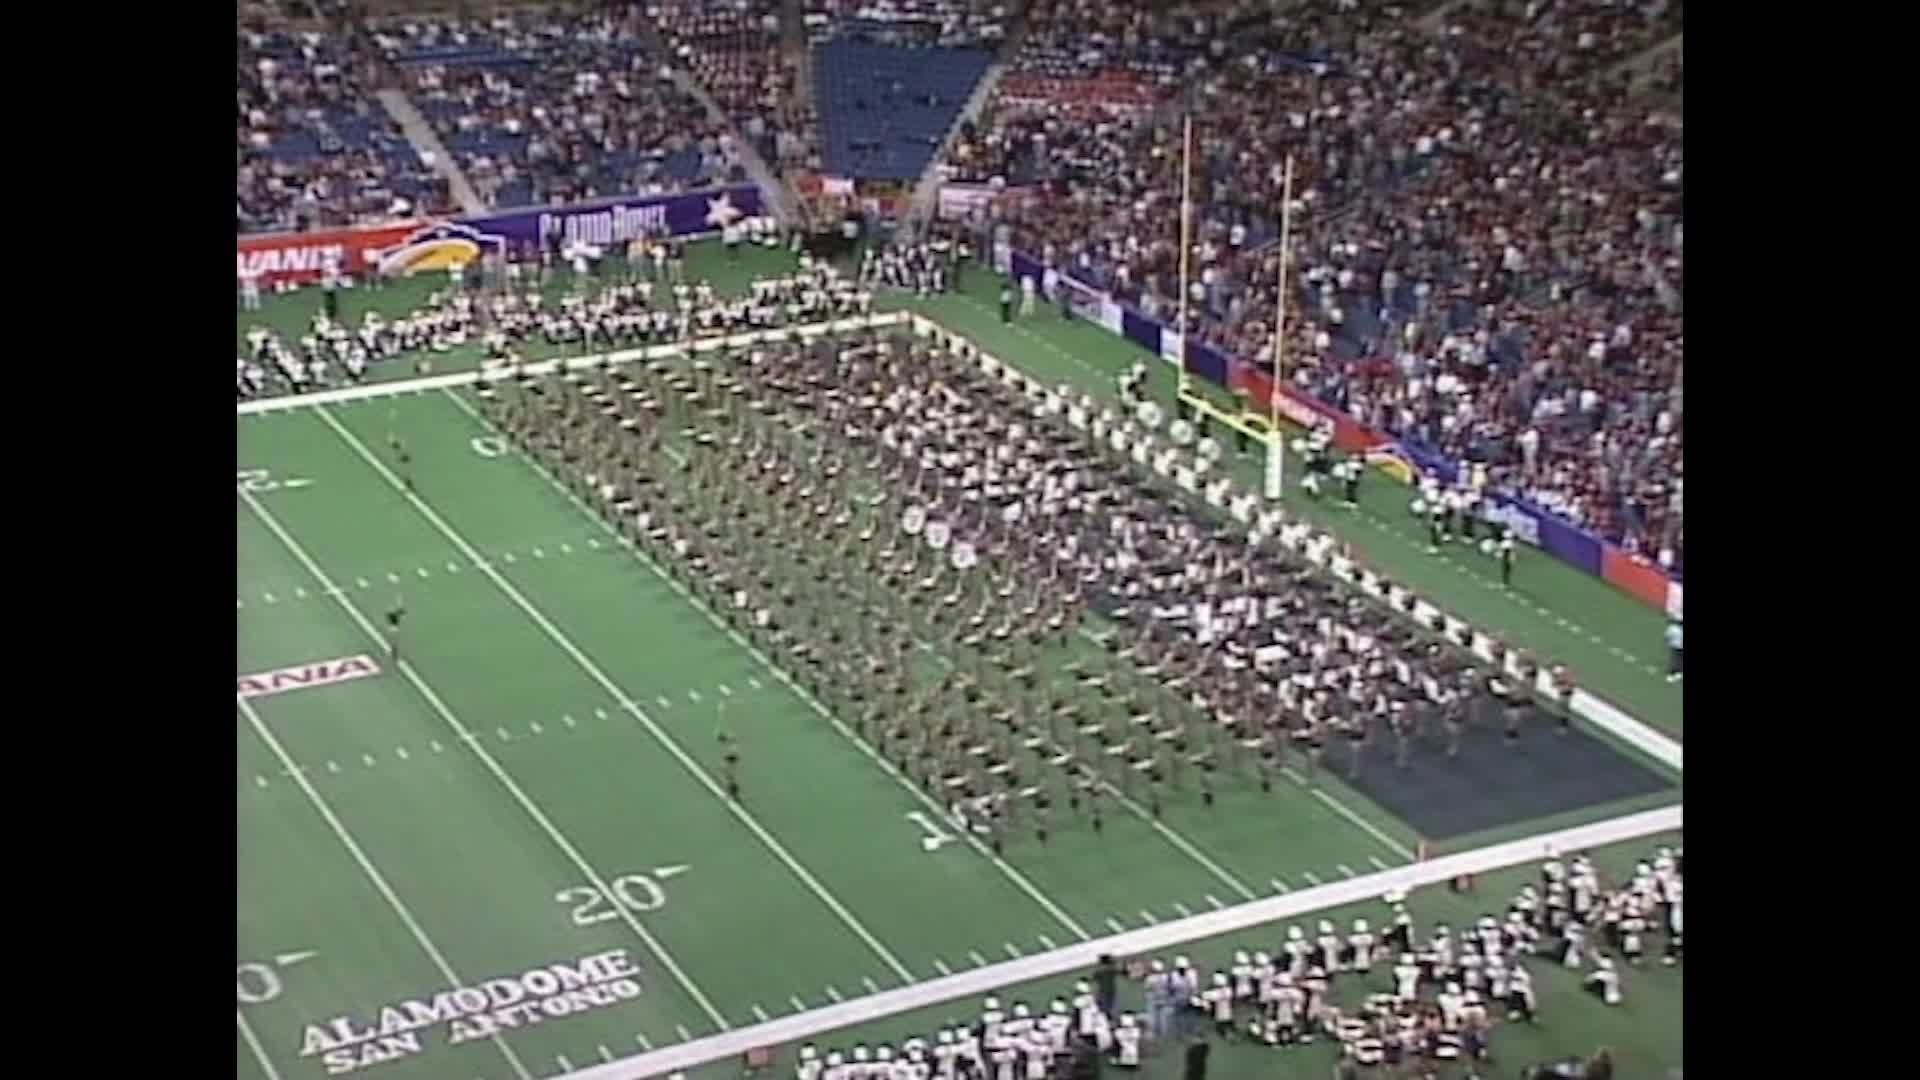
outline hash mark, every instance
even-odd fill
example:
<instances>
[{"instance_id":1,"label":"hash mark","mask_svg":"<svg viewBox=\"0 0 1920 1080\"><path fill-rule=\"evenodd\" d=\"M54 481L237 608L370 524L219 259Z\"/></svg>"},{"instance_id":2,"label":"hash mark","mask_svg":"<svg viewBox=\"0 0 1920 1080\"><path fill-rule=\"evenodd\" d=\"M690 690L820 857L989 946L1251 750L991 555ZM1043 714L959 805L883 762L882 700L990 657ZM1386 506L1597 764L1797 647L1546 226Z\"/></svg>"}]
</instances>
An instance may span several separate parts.
<instances>
[{"instance_id":1,"label":"hash mark","mask_svg":"<svg viewBox=\"0 0 1920 1080\"><path fill-rule=\"evenodd\" d=\"M437 754L443 751L443 747L441 743L437 741L430 741L430 749Z\"/></svg>"},{"instance_id":2,"label":"hash mark","mask_svg":"<svg viewBox=\"0 0 1920 1080\"><path fill-rule=\"evenodd\" d=\"M675 1030L682 1042L691 1041L691 1034L687 1028L683 1025L676 1025Z\"/></svg>"},{"instance_id":3,"label":"hash mark","mask_svg":"<svg viewBox=\"0 0 1920 1080\"><path fill-rule=\"evenodd\" d=\"M1351 878L1357 876L1353 870L1343 864L1337 864L1336 869L1346 877Z\"/></svg>"},{"instance_id":4,"label":"hash mark","mask_svg":"<svg viewBox=\"0 0 1920 1080\"><path fill-rule=\"evenodd\" d=\"M635 1039L636 1043L644 1050L651 1051L653 1047L649 1040L642 1034L636 1032Z\"/></svg>"},{"instance_id":5,"label":"hash mark","mask_svg":"<svg viewBox=\"0 0 1920 1080\"><path fill-rule=\"evenodd\" d=\"M987 962L984 956L976 950L970 950L969 957L975 964L977 968L987 966Z\"/></svg>"},{"instance_id":6,"label":"hash mark","mask_svg":"<svg viewBox=\"0 0 1920 1080\"><path fill-rule=\"evenodd\" d=\"M789 1001L795 1012L804 1012L806 1009L805 1003L796 996L790 996Z\"/></svg>"},{"instance_id":7,"label":"hash mark","mask_svg":"<svg viewBox=\"0 0 1920 1080\"><path fill-rule=\"evenodd\" d=\"M597 1049L603 1061L609 1063L613 1062L615 1058L612 1052L604 1044L600 1044Z\"/></svg>"},{"instance_id":8,"label":"hash mark","mask_svg":"<svg viewBox=\"0 0 1920 1080\"><path fill-rule=\"evenodd\" d=\"M409 755L407 751L404 747L398 747L395 752L398 758L402 760L409 760Z\"/></svg>"},{"instance_id":9,"label":"hash mark","mask_svg":"<svg viewBox=\"0 0 1920 1080\"><path fill-rule=\"evenodd\" d=\"M400 580L399 576L393 572L388 572L386 576L388 580L391 584L398 584Z\"/></svg>"},{"instance_id":10,"label":"hash mark","mask_svg":"<svg viewBox=\"0 0 1920 1080\"><path fill-rule=\"evenodd\" d=\"M843 996L839 993L835 987L830 985L826 987L826 994L833 1002L838 1003L844 1000Z\"/></svg>"},{"instance_id":11,"label":"hash mark","mask_svg":"<svg viewBox=\"0 0 1920 1080\"><path fill-rule=\"evenodd\" d=\"M503 553L503 561L510 564L516 562L514 555L510 552Z\"/></svg>"},{"instance_id":12,"label":"hash mark","mask_svg":"<svg viewBox=\"0 0 1920 1080\"><path fill-rule=\"evenodd\" d=\"M562 1055L556 1055L556 1061L564 1071L571 1071L573 1067L571 1063Z\"/></svg>"},{"instance_id":13,"label":"hash mark","mask_svg":"<svg viewBox=\"0 0 1920 1080\"><path fill-rule=\"evenodd\" d=\"M1144 921L1151 925L1157 925L1159 920L1149 912L1143 909L1139 913Z\"/></svg>"},{"instance_id":14,"label":"hash mark","mask_svg":"<svg viewBox=\"0 0 1920 1080\"><path fill-rule=\"evenodd\" d=\"M424 579L430 577L429 572L424 566L416 568L418 577Z\"/></svg>"},{"instance_id":15,"label":"hash mark","mask_svg":"<svg viewBox=\"0 0 1920 1080\"><path fill-rule=\"evenodd\" d=\"M1317 886L1321 884L1320 879L1310 872L1302 872L1302 877L1312 885Z\"/></svg>"},{"instance_id":16,"label":"hash mark","mask_svg":"<svg viewBox=\"0 0 1920 1080\"><path fill-rule=\"evenodd\" d=\"M1274 887L1276 891L1282 894L1290 892L1290 888L1277 878L1270 879L1270 884Z\"/></svg>"},{"instance_id":17,"label":"hash mark","mask_svg":"<svg viewBox=\"0 0 1920 1080\"><path fill-rule=\"evenodd\" d=\"M602 708L596 708L594 711L596 718L604 721L608 719L607 712Z\"/></svg>"},{"instance_id":18,"label":"hash mark","mask_svg":"<svg viewBox=\"0 0 1920 1080\"><path fill-rule=\"evenodd\" d=\"M268 604L272 604L276 602L276 599L273 594L269 593L263 594L264 602Z\"/></svg>"},{"instance_id":19,"label":"hash mark","mask_svg":"<svg viewBox=\"0 0 1920 1080\"><path fill-rule=\"evenodd\" d=\"M747 680L748 685L753 689L757 690L762 688L762 684L755 677L749 677Z\"/></svg>"},{"instance_id":20,"label":"hash mark","mask_svg":"<svg viewBox=\"0 0 1920 1080\"><path fill-rule=\"evenodd\" d=\"M767 1022L770 1018L763 1008L757 1004L752 1004L751 1010L756 1019L761 1022Z\"/></svg>"},{"instance_id":21,"label":"hash mark","mask_svg":"<svg viewBox=\"0 0 1920 1080\"><path fill-rule=\"evenodd\" d=\"M497 727L497 731L499 738L503 741L510 741L511 737L508 732L504 727Z\"/></svg>"},{"instance_id":22,"label":"hash mark","mask_svg":"<svg viewBox=\"0 0 1920 1080\"><path fill-rule=\"evenodd\" d=\"M869 993L878 994L880 989L877 983L870 977L862 977L862 983L867 989Z\"/></svg>"},{"instance_id":23,"label":"hash mark","mask_svg":"<svg viewBox=\"0 0 1920 1080\"><path fill-rule=\"evenodd\" d=\"M1038 934L1037 939L1045 949L1052 950L1057 947L1053 941L1045 934Z\"/></svg>"},{"instance_id":24,"label":"hash mark","mask_svg":"<svg viewBox=\"0 0 1920 1080\"><path fill-rule=\"evenodd\" d=\"M586 543L589 548L597 549L600 545L597 539L593 539L589 538Z\"/></svg>"},{"instance_id":25,"label":"hash mark","mask_svg":"<svg viewBox=\"0 0 1920 1080\"><path fill-rule=\"evenodd\" d=\"M453 573L458 573L460 569L459 563L450 561L446 564L448 572Z\"/></svg>"},{"instance_id":26,"label":"hash mark","mask_svg":"<svg viewBox=\"0 0 1920 1080\"><path fill-rule=\"evenodd\" d=\"M371 767L375 765L375 758L369 753L363 753L363 760L368 767Z\"/></svg>"},{"instance_id":27,"label":"hash mark","mask_svg":"<svg viewBox=\"0 0 1920 1080\"><path fill-rule=\"evenodd\" d=\"M328 760L327 765L329 772L336 773L340 771L337 763L331 760Z\"/></svg>"},{"instance_id":28,"label":"hash mark","mask_svg":"<svg viewBox=\"0 0 1920 1080\"><path fill-rule=\"evenodd\" d=\"M702 699L697 690L688 690L688 696L690 700L696 703L700 702Z\"/></svg>"},{"instance_id":29,"label":"hash mark","mask_svg":"<svg viewBox=\"0 0 1920 1080\"><path fill-rule=\"evenodd\" d=\"M577 722L575 720L570 714L563 716L562 720L565 725L570 728L575 727Z\"/></svg>"},{"instance_id":30,"label":"hash mark","mask_svg":"<svg viewBox=\"0 0 1920 1080\"><path fill-rule=\"evenodd\" d=\"M1192 911L1183 904L1176 901L1172 906L1177 913L1184 918L1192 916Z\"/></svg>"},{"instance_id":31,"label":"hash mark","mask_svg":"<svg viewBox=\"0 0 1920 1080\"><path fill-rule=\"evenodd\" d=\"M948 976L952 975L951 969L940 959L936 957L933 962L936 969L942 976Z\"/></svg>"},{"instance_id":32,"label":"hash mark","mask_svg":"<svg viewBox=\"0 0 1920 1080\"><path fill-rule=\"evenodd\" d=\"M1380 870L1387 870L1391 868L1390 866L1378 857L1370 855L1368 858L1371 865Z\"/></svg>"},{"instance_id":33,"label":"hash mark","mask_svg":"<svg viewBox=\"0 0 1920 1080\"><path fill-rule=\"evenodd\" d=\"M729 686L725 684L720 684L717 688L720 693L724 696L732 696L733 692Z\"/></svg>"},{"instance_id":34,"label":"hash mark","mask_svg":"<svg viewBox=\"0 0 1920 1080\"><path fill-rule=\"evenodd\" d=\"M1212 894L1208 894L1204 897L1210 905L1216 910L1224 909L1225 905Z\"/></svg>"},{"instance_id":35,"label":"hash mark","mask_svg":"<svg viewBox=\"0 0 1920 1080\"><path fill-rule=\"evenodd\" d=\"M1107 926L1116 933L1121 933L1125 931L1125 926L1112 916L1108 916L1106 919Z\"/></svg>"},{"instance_id":36,"label":"hash mark","mask_svg":"<svg viewBox=\"0 0 1920 1080\"><path fill-rule=\"evenodd\" d=\"M560 549L562 554L571 554L573 549L570 544L562 543Z\"/></svg>"},{"instance_id":37,"label":"hash mark","mask_svg":"<svg viewBox=\"0 0 1920 1080\"><path fill-rule=\"evenodd\" d=\"M1019 949L1011 942L1007 942L1003 944L1004 951L1013 959L1017 959L1022 955Z\"/></svg>"},{"instance_id":38,"label":"hash mark","mask_svg":"<svg viewBox=\"0 0 1920 1080\"><path fill-rule=\"evenodd\" d=\"M544 730L538 721L530 721L530 729L534 735L542 734Z\"/></svg>"},{"instance_id":39,"label":"hash mark","mask_svg":"<svg viewBox=\"0 0 1920 1080\"><path fill-rule=\"evenodd\" d=\"M544 549L537 547L533 549L533 554L535 558L542 559L545 557Z\"/></svg>"},{"instance_id":40,"label":"hash mark","mask_svg":"<svg viewBox=\"0 0 1920 1080\"><path fill-rule=\"evenodd\" d=\"M268 786L268 781L262 776L257 773L254 777L257 786L263 788Z\"/></svg>"},{"instance_id":41,"label":"hash mark","mask_svg":"<svg viewBox=\"0 0 1920 1080\"><path fill-rule=\"evenodd\" d=\"M370 587L370 583L364 578L356 578L356 583L359 588L364 590Z\"/></svg>"},{"instance_id":42,"label":"hash mark","mask_svg":"<svg viewBox=\"0 0 1920 1080\"><path fill-rule=\"evenodd\" d=\"M657 696L656 700L662 708L671 708L671 701L663 695Z\"/></svg>"},{"instance_id":43,"label":"hash mark","mask_svg":"<svg viewBox=\"0 0 1920 1080\"><path fill-rule=\"evenodd\" d=\"M307 595L305 589L297 586L295 589L295 599L306 599ZM1615 651L1618 652L1617 648Z\"/></svg>"}]
</instances>

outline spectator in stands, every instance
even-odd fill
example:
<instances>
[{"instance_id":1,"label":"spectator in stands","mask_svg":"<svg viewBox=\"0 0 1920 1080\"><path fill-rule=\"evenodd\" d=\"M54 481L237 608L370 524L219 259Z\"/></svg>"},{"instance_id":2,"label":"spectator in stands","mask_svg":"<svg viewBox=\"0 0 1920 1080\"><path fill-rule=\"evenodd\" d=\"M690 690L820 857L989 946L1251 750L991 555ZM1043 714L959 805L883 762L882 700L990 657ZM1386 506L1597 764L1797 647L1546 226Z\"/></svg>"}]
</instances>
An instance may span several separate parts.
<instances>
[{"instance_id":1,"label":"spectator in stands","mask_svg":"<svg viewBox=\"0 0 1920 1080\"><path fill-rule=\"evenodd\" d=\"M1194 215L1187 316L1196 339L1260 365L1270 356L1278 257L1272 245L1283 158L1295 159L1295 249L1285 378L1372 426L1488 469L1491 480L1675 572L1680 568L1681 149L1678 120L1636 98L1611 67L1677 30L1676 9L1573 0L1536 3L1524 11L1474 3L1449 9L1438 32L1413 18L1419 13L1375 0L1309 0L1274 13L1247 3L1176 17L1082 0L1036 3L1023 46L981 122L964 130L947 168L952 179L1036 185L1042 196L1030 211L1008 213L1016 248L1036 255L1051 244L1069 273L1170 322L1180 309L1181 114L1196 115L1192 177Z\"/></svg>"}]
</instances>

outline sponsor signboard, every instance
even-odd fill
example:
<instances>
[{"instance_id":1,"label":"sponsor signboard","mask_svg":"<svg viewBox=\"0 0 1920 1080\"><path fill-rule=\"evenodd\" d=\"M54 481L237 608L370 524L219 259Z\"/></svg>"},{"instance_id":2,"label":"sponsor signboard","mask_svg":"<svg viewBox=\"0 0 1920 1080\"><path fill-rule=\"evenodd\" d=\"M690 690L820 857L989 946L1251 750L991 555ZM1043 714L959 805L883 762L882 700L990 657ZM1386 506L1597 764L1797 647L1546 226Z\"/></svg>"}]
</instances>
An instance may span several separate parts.
<instances>
[{"instance_id":1,"label":"sponsor signboard","mask_svg":"<svg viewBox=\"0 0 1920 1080\"><path fill-rule=\"evenodd\" d=\"M330 266L343 274L357 276L371 270L379 252L394 247L421 225L412 221L373 227L243 236L236 241L236 279L252 275L266 288L289 284L302 285L319 282Z\"/></svg>"}]
</instances>

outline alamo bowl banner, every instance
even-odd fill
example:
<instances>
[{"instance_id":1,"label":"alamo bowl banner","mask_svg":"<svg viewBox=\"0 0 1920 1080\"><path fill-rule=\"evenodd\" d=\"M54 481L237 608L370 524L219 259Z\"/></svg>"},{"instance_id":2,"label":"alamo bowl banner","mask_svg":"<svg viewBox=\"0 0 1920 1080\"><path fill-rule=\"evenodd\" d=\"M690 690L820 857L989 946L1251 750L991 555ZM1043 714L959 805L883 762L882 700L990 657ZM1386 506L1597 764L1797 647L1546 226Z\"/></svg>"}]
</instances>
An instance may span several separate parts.
<instances>
[{"instance_id":1,"label":"alamo bowl banner","mask_svg":"<svg viewBox=\"0 0 1920 1080\"><path fill-rule=\"evenodd\" d=\"M413 230L392 247L369 252L367 258L383 276L402 277L424 272L443 271L456 267L464 267L486 256L496 256L503 253L505 246L503 238L459 223L445 222Z\"/></svg>"},{"instance_id":2,"label":"alamo bowl banner","mask_svg":"<svg viewBox=\"0 0 1920 1080\"><path fill-rule=\"evenodd\" d=\"M583 244L608 250L642 236L679 236L715 232L738 220L762 214L761 193L756 186L747 185L666 196L636 196L562 208L540 208L478 218L464 218L455 224L513 245L544 244L557 237L562 244Z\"/></svg>"}]
</instances>

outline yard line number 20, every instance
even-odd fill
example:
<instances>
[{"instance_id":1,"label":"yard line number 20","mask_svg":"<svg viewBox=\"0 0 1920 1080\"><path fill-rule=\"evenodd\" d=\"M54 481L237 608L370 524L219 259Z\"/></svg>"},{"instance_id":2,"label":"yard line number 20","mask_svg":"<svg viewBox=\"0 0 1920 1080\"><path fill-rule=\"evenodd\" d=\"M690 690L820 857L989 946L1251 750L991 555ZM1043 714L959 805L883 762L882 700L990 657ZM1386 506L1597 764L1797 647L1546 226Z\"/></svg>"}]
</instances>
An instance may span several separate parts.
<instances>
[{"instance_id":1,"label":"yard line number 20","mask_svg":"<svg viewBox=\"0 0 1920 1080\"><path fill-rule=\"evenodd\" d=\"M638 914L650 913L664 906L667 897L660 884L649 875L642 873L629 873L613 879L604 891L594 886L578 886L560 890L554 895L557 902L571 906L571 921L578 926L588 926L618 918L621 909Z\"/></svg>"}]
</instances>

